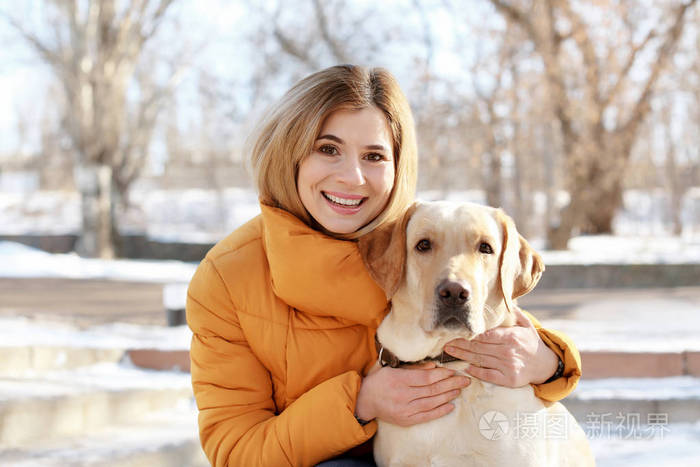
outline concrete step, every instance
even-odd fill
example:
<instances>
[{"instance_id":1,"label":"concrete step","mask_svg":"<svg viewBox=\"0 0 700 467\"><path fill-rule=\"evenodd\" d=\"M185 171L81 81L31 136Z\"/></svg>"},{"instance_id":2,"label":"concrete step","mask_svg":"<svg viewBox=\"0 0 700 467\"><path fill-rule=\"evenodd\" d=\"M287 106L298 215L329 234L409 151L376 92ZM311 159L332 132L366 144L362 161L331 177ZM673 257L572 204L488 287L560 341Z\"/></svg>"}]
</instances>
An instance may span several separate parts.
<instances>
[{"instance_id":1,"label":"concrete step","mask_svg":"<svg viewBox=\"0 0 700 467\"><path fill-rule=\"evenodd\" d=\"M187 373L150 371L112 363L104 363L74 370L48 372L37 377L0 377L0 448L17 447L39 440L43 441L58 437L85 434L113 424L140 420L151 412L173 407L180 401L192 397L190 377Z\"/></svg>"},{"instance_id":2,"label":"concrete step","mask_svg":"<svg viewBox=\"0 0 700 467\"><path fill-rule=\"evenodd\" d=\"M700 463L700 422L684 424L670 424L662 428L656 427L642 426L627 433L589 433L588 438L595 456L597 467L617 467L624 466L647 467L697 467Z\"/></svg>"},{"instance_id":3,"label":"concrete step","mask_svg":"<svg viewBox=\"0 0 700 467\"><path fill-rule=\"evenodd\" d=\"M584 429L589 428L594 429L598 425L618 424L622 428L635 423L644 424L663 424L694 423L700 421L700 378L685 376L664 378L614 378L594 380L581 380L573 393L562 401Z\"/></svg>"},{"instance_id":4,"label":"concrete step","mask_svg":"<svg viewBox=\"0 0 700 467\"><path fill-rule=\"evenodd\" d=\"M33 373L40 373L52 370L60 370L73 369L105 362L112 363L119 362L124 356L124 350L99 348L84 348L57 346L20 346L16 347L3 347L0 362L0 376L20 377Z\"/></svg>"},{"instance_id":5,"label":"concrete step","mask_svg":"<svg viewBox=\"0 0 700 467\"><path fill-rule=\"evenodd\" d=\"M128 421L107 426L96 432L92 431L69 437L61 437L21 447L0 450L0 465L19 467L76 467L80 466L119 467L203 467L209 465L203 453L198 440L196 409L192 400L187 400L168 410L150 413L138 421Z\"/></svg>"}]
</instances>

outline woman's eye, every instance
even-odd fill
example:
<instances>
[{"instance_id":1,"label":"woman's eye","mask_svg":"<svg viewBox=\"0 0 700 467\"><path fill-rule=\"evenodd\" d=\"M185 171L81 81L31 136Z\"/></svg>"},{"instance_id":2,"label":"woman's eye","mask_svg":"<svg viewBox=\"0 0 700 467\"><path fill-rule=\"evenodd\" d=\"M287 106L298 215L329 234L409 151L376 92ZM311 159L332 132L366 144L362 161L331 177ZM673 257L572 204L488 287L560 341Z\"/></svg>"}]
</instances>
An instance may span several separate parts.
<instances>
[{"instance_id":1,"label":"woman's eye","mask_svg":"<svg viewBox=\"0 0 700 467\"><path fill-rule=\"evenodd\" d=\"M479 247L479 251L482 253L487 254L493 254L493 249L490 244L486 243L487 242L482 242Z\"/></svg>"},{"instance_id":2,"label":"woman's eye","mask_svg":"<svg viewBox=\"0 0 700 467\"><path fill-rule=\"evenodd\" d=\"M416 244L415 249L420 252L425 252L431 250L432 246L430 240L426 239L422 239Z\"/></svg>"},{"instance_id":3,"label":"woman's eye","mask_svg":"<svg viewBox=\"0 0 700 467\"><path fill-rule=\"evenodd\" d=\"M337 148L331 145L323 145L318 148L319 152L330 155L337 155L338 153Z\"/></svg>"},{"instance_id":4,"label":"woman's eye","mask_svg":"<svg viewBox=\"0 0 700 467\"><path fill-rule=\"evenodd\" d=\"M384 156L382 154L376 153L371 153L366 156L367 159L371 161L380 161L384 160Z\"/></svg>"}]
</instances>

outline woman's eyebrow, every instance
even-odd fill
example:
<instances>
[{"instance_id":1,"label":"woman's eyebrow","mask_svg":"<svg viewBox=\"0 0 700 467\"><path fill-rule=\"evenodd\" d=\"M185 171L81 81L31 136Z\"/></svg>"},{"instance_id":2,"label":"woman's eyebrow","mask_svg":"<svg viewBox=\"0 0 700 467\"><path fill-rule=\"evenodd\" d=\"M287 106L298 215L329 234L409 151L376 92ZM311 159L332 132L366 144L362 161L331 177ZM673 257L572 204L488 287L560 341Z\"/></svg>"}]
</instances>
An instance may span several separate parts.
<instances>
[{"instance_id":1,"label":"woman's eyebrow","mask_svg":"<svg viewBox=\"0 0 700 467\"><path fill-rule=\"evenodd\" d=\"M330 134L326 134L318 137L317 140L326 139L334 141L340 144L345 144L345 141L338 137L334 135ZM365 146L365 149L387 151L386 146L379 144L369 145Z\"/></svg>"},{"instance_id":2,"label":"woman's eyebrow","mask_svg":"<svg viewBox=\"0 0 700 467\"><path fill-rule=\"evenodd\" d=\"M325 134L327 135L322 135L317 138L317 140L324 139L328 139L336 142L340 144L345 144L345 142L340 138L334 135L330 134Z\"/></svg>"}]
</instances>

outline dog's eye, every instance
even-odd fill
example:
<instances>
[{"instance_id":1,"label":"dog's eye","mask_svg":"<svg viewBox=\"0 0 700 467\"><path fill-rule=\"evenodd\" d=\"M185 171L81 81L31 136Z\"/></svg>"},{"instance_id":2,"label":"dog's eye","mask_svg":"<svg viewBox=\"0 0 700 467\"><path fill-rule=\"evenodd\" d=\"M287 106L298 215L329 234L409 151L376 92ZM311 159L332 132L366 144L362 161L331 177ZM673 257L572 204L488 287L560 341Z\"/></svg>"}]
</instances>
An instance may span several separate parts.
<instances>
[{"instance_id":1,"label":"dog's eye","mask_svg":"<svg viewBox=\"0 0 700 467\"><path fill-rule=\"evenodd\" d=\"M415 249L420 252L424 252L429 251L432 247L430 240L426 239L422 239L416 244Z\"/></svg>"},{"instance_id":2,"label":"dog's eye","mask_svg":"<svg viewBox=\"0 0 700 467\"><path fill-rule=\"evenodd\" d=\"M486 243L487 242L482 242L479 247L479 251L482 253L487 254L493 254L493 250L490 244Z\"/></svg>"}]
</instances>

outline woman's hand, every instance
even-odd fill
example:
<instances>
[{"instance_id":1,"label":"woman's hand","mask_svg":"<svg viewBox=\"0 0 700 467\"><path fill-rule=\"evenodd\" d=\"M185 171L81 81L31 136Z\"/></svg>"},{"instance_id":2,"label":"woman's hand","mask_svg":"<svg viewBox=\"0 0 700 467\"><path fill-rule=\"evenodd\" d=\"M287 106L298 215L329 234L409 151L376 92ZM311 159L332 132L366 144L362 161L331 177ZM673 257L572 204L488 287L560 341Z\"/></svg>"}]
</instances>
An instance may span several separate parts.
<instances>
[{"instance_id":1,"label":"woman's hand","mask_svg":"<svg viewBox=\"0 0 700 467\"><path fill-rule=\"evenodd\" d=\"M541 339L535 327L525 314L516 308L514 312L517 319L515 326L494 328L483 333L472 340L458 339L449 342L444 349L448 354L471 363L467 371L471 375L482 380L503 386L514 387L543 383L555 373L558 363L558 357Z\"/></svg>"},{"instance_id":2,"label":"woman's hand","mask_svg":"<svg viewBox=\"0 0 700 467\"><path fill-rule=\"evenodd\" d=\"M463 375L457 375L454 370L436 366L433 362L423 364L400 368L378 367L372 370L362 381L356 404L356 416L364 420L379 419L400 426L408 426L429 421L445 415L455 408L450 402L458 396L461 390L470 383L470 379Z\"/></svg>"}]
</instances>

